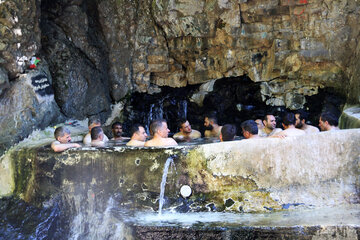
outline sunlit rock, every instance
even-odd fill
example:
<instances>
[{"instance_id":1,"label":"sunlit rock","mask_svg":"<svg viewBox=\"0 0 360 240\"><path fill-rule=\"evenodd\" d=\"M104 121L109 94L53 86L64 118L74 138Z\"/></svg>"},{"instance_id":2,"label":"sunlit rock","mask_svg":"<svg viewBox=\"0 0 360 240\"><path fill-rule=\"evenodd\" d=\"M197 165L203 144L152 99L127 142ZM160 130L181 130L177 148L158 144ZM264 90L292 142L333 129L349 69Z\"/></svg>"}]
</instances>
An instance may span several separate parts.
<instances>
[{"instance_id":1,"label":"sunlit rock","mask_svg":"<svg viewBox=\"0 0 360 240\"><path fill-rule=\"evenodd\" d=\"M35 129L43 129L51 124L50 123L60 122L63 118L59 108L55 102L51 76L48 71L46 65L37 70L32 70L24 74L20 75L19 79L11 84L11 88L7 89L0 100L0 125L2 129L0 136L0 152L13 144L26 137Z\"/></svg>"}]
</instances>

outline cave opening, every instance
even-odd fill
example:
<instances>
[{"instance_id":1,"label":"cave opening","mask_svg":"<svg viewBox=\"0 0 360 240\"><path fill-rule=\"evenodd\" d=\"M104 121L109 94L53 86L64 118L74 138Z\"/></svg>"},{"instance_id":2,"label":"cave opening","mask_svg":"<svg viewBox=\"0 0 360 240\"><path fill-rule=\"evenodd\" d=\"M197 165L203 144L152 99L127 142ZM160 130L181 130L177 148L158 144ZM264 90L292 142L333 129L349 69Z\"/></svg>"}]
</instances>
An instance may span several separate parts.
<instances>
[{"instance_id":1,"label":"cave opening","mask_svg":"<svg viewBox=\"0 0 360 240\"><path fill-rule=\"evenodd\" d=\"M241 135L240 123L244 121L251 119L263 118L267 113L273 114L276 118L277 122L277 127L281 127L281 120L283 113L290 111L295 112L297 111L288 109L284 106L271 106L266 104L261 93L261 83L252 81L247 75L237 77L232 77L219 79L208 83L207 89L204 90L204 84L190 85L181 88L161 87L161 92L155 94L135 93L131 95L125 105L123 115L121 121L124 122L124 131L129 135L128 131L133 124L138 123L143 124L147 130L151 122L156 119L162 118L167 120L169 128L172 134L178 131L177 122L182 118L188 119L193 128L203 133L205 129L203 124L205 115L210 114L215 114L220 125L229 124L235 124L237 127L237 135ZM303 107L309 114L308 123L317 127L320 114L324 111L330 111L340 116L341 110L345 102L345 97L333 88L323 88L318 90L318 94L310 96L306 96L306 102Z\"/></svg>"}]
</instances>

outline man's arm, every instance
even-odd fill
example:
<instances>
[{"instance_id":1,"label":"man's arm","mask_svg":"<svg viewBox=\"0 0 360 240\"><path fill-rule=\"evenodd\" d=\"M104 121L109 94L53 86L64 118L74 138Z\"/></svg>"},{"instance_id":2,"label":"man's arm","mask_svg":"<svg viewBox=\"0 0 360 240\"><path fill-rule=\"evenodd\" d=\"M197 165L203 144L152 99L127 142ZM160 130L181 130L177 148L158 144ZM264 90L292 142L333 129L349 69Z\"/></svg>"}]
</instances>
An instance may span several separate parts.
<instances>
[{"instance_id":1,"label":"man's arm","mask_svg":"<svg viewBox=\"0 0 360 240\"><path fill-rule=\"evenodd\" d=\"M65 149L73 148L77 148L82 146L76 143L71 143L63 144L57 141L56 141L51 144L51 148L56 152L61 152L67 150Z\"/></svg>"}]
</instances>

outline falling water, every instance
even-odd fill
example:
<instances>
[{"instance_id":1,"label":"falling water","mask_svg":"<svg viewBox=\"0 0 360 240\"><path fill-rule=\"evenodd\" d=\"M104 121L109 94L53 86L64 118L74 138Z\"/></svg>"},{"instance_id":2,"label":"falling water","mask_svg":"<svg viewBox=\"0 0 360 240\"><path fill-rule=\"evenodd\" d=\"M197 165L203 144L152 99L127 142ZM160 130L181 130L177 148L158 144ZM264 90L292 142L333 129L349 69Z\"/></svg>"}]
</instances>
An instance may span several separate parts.
<instances>
[{"instance_id":1,"label":"falling water","mask_svg":"<svg viewBox=\"0 0 360 240\"><path fill-rule=\"evenodd\" d=\"M148 123L146 124L145 128L149 133L149 127L152 121L157 120L155 119L160 119L164 118L163 101L163 99L161 99L158 103L154 104L154 103L150 105L149 112L147 116L145 117L144 122Z\"/></svg>"},{"instance_id":2,"label":"falling water","mask_svg":"<svg viewBox=\"0 0 360 240\"><path fill-rule=\"evenodd\" d=\"M180 105L179 116L180 116L185 119L187 119L187 102L186 100L182 100L181 102L180 100Z\"/></svg>"},{"instance_id":3,"label":"falling water","mask_svg":"<svg viewBox=\"0 0 360 240\"><path fill-rule=\"evenodd\" d=\"M165 200L164 199L165 188L166 182L168 171L170 164L173 165L174 165L173 158L171 157L169 157L166 161L163 172L162 179L160 187L160 191L159 208L159 215L163 214L162 213L162 208Z\"/></svg>"},{"instance_id":4,"label":"falling water","mask_svg":"<svg viewBox=\"0 0 360 240\"><path fill-rule=\"evenodd\" d=\"M73 240L90 239L94 240L99 239L124 239L124 236L127 235L125 226L123 222L115 216L114 217L113 211L116 211L116 207L117 203L110 197L107 203L106 208L103 212L95 210L91 203L87 208L79 209L77 214L74 218L71 225L70 235L69 239Z\"/></svg>"}]
</instances>

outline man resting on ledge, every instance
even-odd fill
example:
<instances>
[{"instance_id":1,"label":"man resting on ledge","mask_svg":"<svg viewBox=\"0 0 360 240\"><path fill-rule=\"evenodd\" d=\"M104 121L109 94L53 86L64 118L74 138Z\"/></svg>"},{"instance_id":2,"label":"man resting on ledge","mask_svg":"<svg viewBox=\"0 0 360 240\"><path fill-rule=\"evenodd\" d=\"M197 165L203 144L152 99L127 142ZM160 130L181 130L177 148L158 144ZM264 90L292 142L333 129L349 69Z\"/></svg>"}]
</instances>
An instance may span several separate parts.
<instances>
[{"instance_id":1,"label":"man resting on ledge","mask_svg":"<svg viewBox=\"0 0 360 240\"><path fill-rule=\"evenodd\" d=\"M77 148L81 147L81 145L77 143L70 143L71 141L71 135L70 130L64 127L59 127L55 130L54 134L56 141L55 141L51 144L51 148L56 152L60 152L70 148Z\"/></svg>"},{"instance_id":2,"label":"man resting on ledge","mask_svg":"<svg viewBox=\"0 0 360 240\"><path fill-rule=\"evenodd\" d=\"M144 128L144 127L139 124L135 124L131 129L131 140L125 145L130 146L143 147L145 143L146 137L147 139L147 134Z\"/></svg>"},{"instance_id":3,"label":"man resting on ledge","mask_svg":"<svg viewBox=\"0 0 360 240\"><path fill-rule=\"evenodd\" d=\"M176 141L172 138L168 138L168 134L170 131L167 126L167 124L166 120L162 119L161 120L157 120L150 124L150 130L153 134L153 138L145 143L144 147L161 146L174 146L178 145Z\"/></svg>"}]
</instances>

